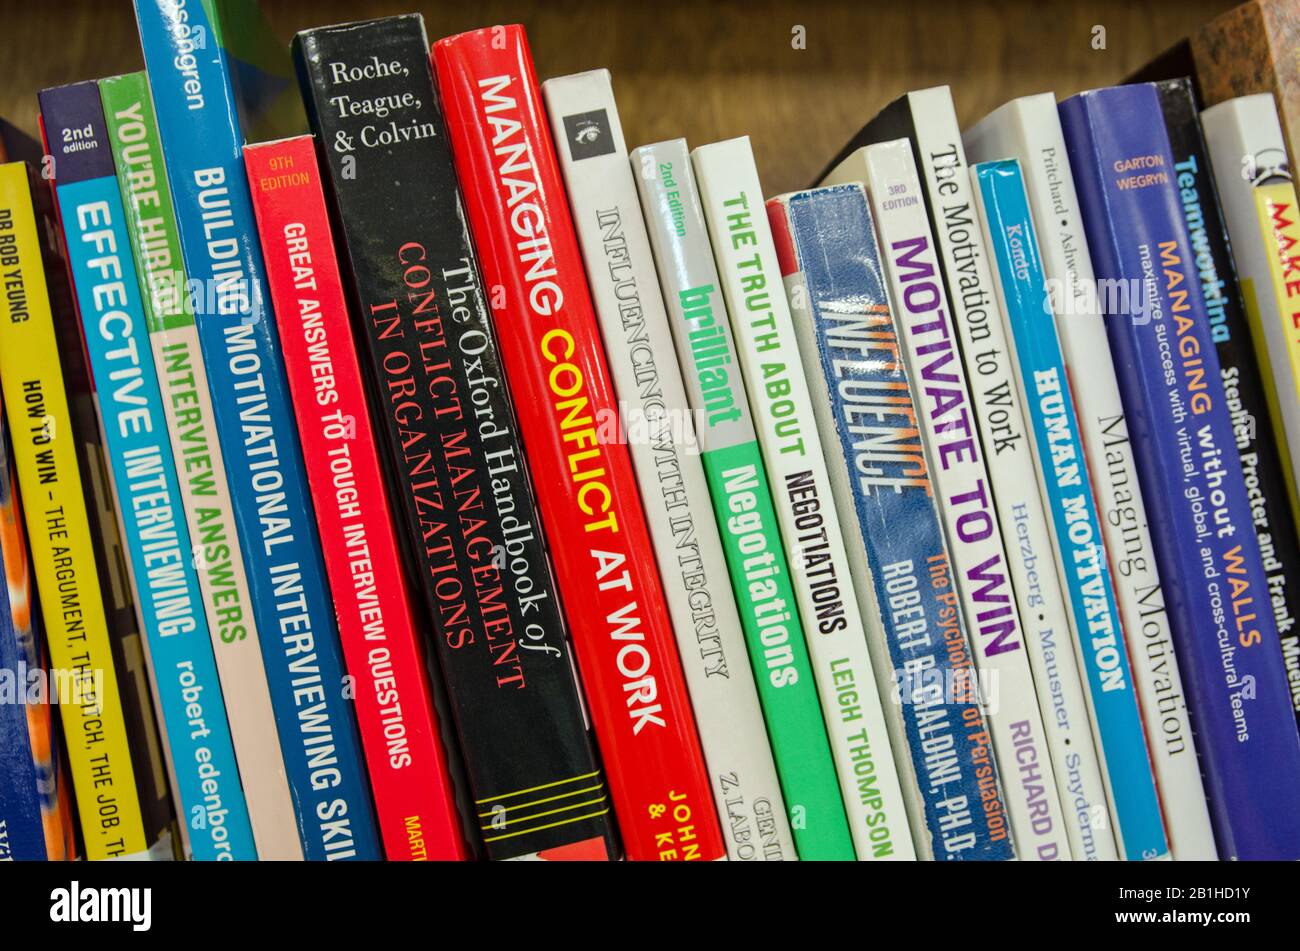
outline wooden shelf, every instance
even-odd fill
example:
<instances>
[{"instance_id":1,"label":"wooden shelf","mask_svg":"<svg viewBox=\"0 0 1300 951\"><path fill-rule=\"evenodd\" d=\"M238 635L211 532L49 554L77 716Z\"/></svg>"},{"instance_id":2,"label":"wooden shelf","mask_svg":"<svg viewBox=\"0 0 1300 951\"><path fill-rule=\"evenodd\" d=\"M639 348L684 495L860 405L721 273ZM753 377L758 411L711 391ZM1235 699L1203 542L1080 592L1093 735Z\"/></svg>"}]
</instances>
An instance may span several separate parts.
<instances>
[{"instance_id":1,"label":"wooden shelf","mask_svg":"<svg viewBox=\"0 0 1300 951\"><path fill-rule=\"evenodd\" d=\"M1030 0L766 0L702 2L626 0L556 0L419 3L395 0L265 0L269 18L286 41L300 28L420 9L431 38L495 23L522 22L528 29L540 78L605 66L612 71L629 146L685 135L693 144L745 134L752 136L766 192L773 194L807 185L852 133L884 104L908 89L949 83L962 121L972 122L1011 97L1045 91L1063 94L1114 83L1218 13L1234 5L1234 0L1087 0L1047 4ZM10 6L0 47L0 115L34 134L37 92L47 86L142 68L131 5L127 0L50 2ZM1093 49L1094 26L1105 27L1106 49ZM793 49L792 30L805 29L806 49Z\"/></svg>"}]
</instances>

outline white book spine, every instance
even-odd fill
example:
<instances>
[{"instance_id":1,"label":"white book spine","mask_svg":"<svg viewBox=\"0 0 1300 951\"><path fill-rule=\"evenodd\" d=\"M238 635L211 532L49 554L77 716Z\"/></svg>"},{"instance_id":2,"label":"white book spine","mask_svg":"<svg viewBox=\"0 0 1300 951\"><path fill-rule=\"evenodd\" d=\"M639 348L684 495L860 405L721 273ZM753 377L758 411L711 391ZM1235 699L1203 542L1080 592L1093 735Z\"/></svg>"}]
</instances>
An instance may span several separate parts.
<instances>
[{"instance_id":1,"label":"white book spine","mask_svg":"<svg viewBox=\"0 0 1300 951\"><path fill-rule=\"evenodd\" d=\"M769 477L782 537L790 558L795 589L855 849L859 859L914 859L915 853L882 706L835 505L754 160L747 137L696 148L692 157L751 407Z\"/></svg>"},{"instance_id":2,"label":"white book spine","mask_svg":"<svg viewBox=\"0 0 1300 951\"><path fill-rule=\"evenodd\" d=\"M258 855L261 860L302 861L303 852L268 685L239 536L234 521L224 461L218 442L207 377L200 354L197 330L193 323L151 330L150 343L161 392L169 438L176 458L181 500L193 548L193 557L213 643L214 654Z\"/></svg>"},{"instance_id":3,"label":"white book spine","mask_svg":"<svg viewBox=\"0 0 1300 951\"><path fill-rule=\"evenodd\" d=\"M672 622L676 635L730 860L797 858L696 437L695 432L608 71L599 70L546 81L542 88L598 318Z\"/></svg>"},{"instance_id":4,"label":"white book spine","mask_svg":"<svg viewBox=\"0 0 1300 951\"><path fill-rule=\"evenodd\" d=\"M1247 291L1249 323L1269 393L1270 412L1289 450L1282 453L1289 458L1288 487L1293 508L1297 505L1296 486L1300 481L1300 342L1280 299L1270 258L1279 241L1272 236L1271 203L1275 190L1285 196L1283 213L1292 228L1296 216L1293 181L1275 101L1269 92L1225 101L1202 111L1201 120L1241 286Z\"/></svg>"},{"instance_id":5,"label":"white book spine","mask_svg":"<svg viewBox=\"0 0 1300 951\"><path fill-rule=\"evenodd\" d=\"M1110 824L1103 773L1093 735L1078 659L1071 643L1078 644L1055 564L1054 547L1034 464L1032 441L984 241L976 216L968 166L949 88L942 86L908 94L920 169L929 196L932 221L947 278L953 319L956 324L1016 596L1073 856L1077 860L1112 860L1118 857Z\"/></svg>"},{"instance_id":6,"label":"white book spine","mask_svg":"<svg viewBox=\"0 0 1300 951\"><path fill-rule=\"evenodd\" d=\"M1018 855L1025 860L1069 859L1071 853L1055 777L1050 744L1038 703L1027 638L1016 606L1005 545L997 524L990 473L980 445L977 421L972 418L970 387L957 352L957 343L910 143L904 139L865 147L865 169L888 275L930 458L930 465L948 538L970 640L980 669L994 743Z\"/></svg>"},{"instance_id":7,"label":"white book spine","mask_svg":"<svg viewBox=\"0 0 1300 951\"><path fill-rule=\"evenodd\" d=\"M1047 93L1010 101L965 134L964 143L970 159L979 162L1013 157L1020 160L1038 236L1042 261L1083 433L1088 466L1104 527L1107 553L1119 600L1121 615L1173 857L1177 859L1214 859L1217 855L1155 557L1106 330L1098 305L1097 290L1054 97Z\"/></svg>"}]
</instances>

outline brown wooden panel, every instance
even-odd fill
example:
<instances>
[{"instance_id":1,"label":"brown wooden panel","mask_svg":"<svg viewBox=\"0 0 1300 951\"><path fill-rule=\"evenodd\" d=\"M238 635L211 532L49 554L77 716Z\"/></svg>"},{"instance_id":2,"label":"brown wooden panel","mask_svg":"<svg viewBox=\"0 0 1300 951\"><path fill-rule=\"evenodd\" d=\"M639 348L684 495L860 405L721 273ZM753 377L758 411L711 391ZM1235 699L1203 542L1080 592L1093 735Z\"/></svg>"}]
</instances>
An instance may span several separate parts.
<instances>
[{"instance_id":1,"label":"brown wooden panel","mask_svg":"<svg viewBox=\"0 0 1300 951\"><path fill-rule=\"evenodd\" d=\"M396 0L266 0L268 15L286 42L295 29L419 9L424 13L431 38L499 22L522 22L528 27L540 78L604 66L612 71L629 146L684 135L695 143L744 134L752 136L766 190L772 194L806 185L850 135L883 104L910 88L950 83L962 121L972 121L1013 96L1052 90L1060 95L1113 83L1232 4L1231 0L1090 0L1050 3L1027 0L750 0L623 2L604 0L500 0L415 3ZM39 1L8 6L0 42L0 114L27 131L35 131L35 93L44 86L124 72L142 66L128 0ZM1093 26L1105 26L1107 49L1092 49ZM806 50L792 49L792 29L806 29Z\"/></svg>"}]
</instances>

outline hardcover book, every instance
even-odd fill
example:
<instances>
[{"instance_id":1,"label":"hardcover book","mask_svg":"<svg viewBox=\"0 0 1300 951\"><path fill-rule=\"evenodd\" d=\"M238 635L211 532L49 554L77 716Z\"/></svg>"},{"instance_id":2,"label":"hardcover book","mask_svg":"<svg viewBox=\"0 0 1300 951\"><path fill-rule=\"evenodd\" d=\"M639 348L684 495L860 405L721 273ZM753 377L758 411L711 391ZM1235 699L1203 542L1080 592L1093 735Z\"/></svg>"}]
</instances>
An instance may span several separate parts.
<instances>
[{"instance_id":1,"label":"hardcover book","mask_svg":"<svg viewBox=\"0 0 1300 951\"><path fill-rule=\"evenodd\" d=\"M0 238L7 261L5 307L0 325L0 374L20 489L24 490L26 524L37 590L46 594L47 609L42 614L51 666L65 685L59 704L85 854L91 860L119 858L171 858L174 851L167 786L138 635L121 555L108 541L117 539L117 523L110 503L89 375L85 366L63 260L54 242L57 231L49 189L26 164L0 165Z\"/></svg>"},{"instance_id":2,"label":"hardcover book","mask_svg":"<svg viewBox=\"0 0 1300 951\"><path fill-rule=\"evenodd\" d=\"M520 26L503 26L461 34L434 43L434 64L457 172L465 192L466 213L479 255L496 328L560 588L627 853L633 859L690 860L722 858L725 850L680 660L627 447L609 436L619 426L619 414L526 38Z\"/></svg>"},{"instance_id":3,"label":"hardcover book","mask_svg":"<svg viewBox=\"0 0 1300 951\"><path fill-rule=\"evenodd\" d=\"M92 81L43 90L39 95L41 122L55 173L54 186L81 324L81 336L97 386L100 423L151 675L155 685L162 736L166 744L185 853L199 860L245 860L257 857L201 597L157 380L150 354L144 312L97 82Z\"/></svg>"},{"instance_id":4,"label":"hardcover book","mask_svg":"<svg viewBox=\"0 0 1300 951\"><path fill-rule=\"evenodd\" d=\"M392 475L400 532L416 570L416 588L434 624L428 644L438 660L474 806L473 838L490 857L615 858L619 853L608 791L574 677L572 654L501 358L463 209L445 125L434 92L428 41L419 15L308 31L295 41L297 63L351 274L350 288L364 342L362 363L378 419L380 452ZM398 122L433 133L404 140L374 141L375 117L345 114L338 101L379 102L402 100ZM368 53L402 69L353 79Z\"/></svg>"},{"instance_id":5,"label":"hardcover book","mask_svg":"<svg viewBox=\"0 0 1300 951\"><path fill-rule=\"evenodd\" d=\"M1071 620L1056 572L1039 570L1053 561L1049 527L1037 481L1026 418L999 309L999 302L976 215L966 159L949 88L942 86L906 94L887 106L850 141L824 178L828 184L864 180L860 148L868 143L907 138L922 179L925 205L943 264L942 272L990 476L996 512L1006 548L1009 567L1061 799L1073 800L1064 817L1074 857L1080 860L1110 860L1116 857L1098 751L1090 740L1089 718L1080 668L1073 650L1061 650L1062 643L1072 640ZM1154 808L1155 830L1160 826L1153 779L1147 778L1143 792ZM1127 679L1122 688L1135 712L1137 702Z\"/></svg>"},{"instance_id":6,"label":"hardcover book","mask_svg":"<svg viewBox=\"0 0 1300 951\"><path fill-rule=\"evenodd\" d=\"M860 184L806 191L768 201L768 208L786 281L795 330L819 427L841 450L827 452L827 466L843 529L880 691L888 699L884 705L918 855L928 859L1009 860L1015 856L986 721L979 704L974 669L931 484L907 373L902 361L867 200Z\"/></svg>"},{"instance_id":7,"label":"hardcover book","mask_svg":"<svg viewBox=\"0 0 1300 951\"><path fill-rule=\"evenodd\" d=\"M963 135L965 148L971 159L980 162L1012 157L1019 161L1029 197L1044 274L1079 420L1088 471L1105 535L1106 554L1119 606L1162 809L1165 830L1174 859L1216 858L1212 831L1158 568L1107 333L1098 300L1099 285L1093 272L1054 96L1041 94L1008 102Z\"/></svg>"},{"instance_id":8,"label":"hardcover book","mask_svg":"<svg viewBox=\"0 0 1300 951\"><path fill-rule=\"evenodd\" d=\"M75 822L62 739L53 717L54 704L66 698L58 696L59 674L49 666L41 632L22 512L0 395L0 778L0 861L65 861L76 857ZM9 257L0 230L0 256Z\"/></svg>"},{"instance_id":9,"label":"hardcover book","mask_svg":"<svg viewBox=\"0 0 1300 951\"><path fill-rule=\"evenodd\" d=\"M862 159L893 299L897 301L900 337L919 404L918 410L934 487L944 522L968 634L975 657L1018 856L1023 860L1064 860L1071 855L1043 721L1038 704L1022 626L1014 598L1004 544L997 525L988 471L970 404L969 386L956 349L957 342L941 277L938 252L928 221L910 143L904 139L864 147Z\"/></svg>"},{"instance_id":10,"label":"hardcover book","mask_svg":"<svg viewBox=\"0 0 1300 951\"><path fill-rule=\"evenodd\" d=\"M716 523L681 374L677 361L608 71L600 70L546 81L542 87L617 395L621 402L623 430L641 491L672 623L675 630L729 858L794 859L793 842Z\"/></svg>"},{"instance_id":11,"label":"hardcover book","mask_svg":"<svg viewBox=\"0 0 1300 951\"><path fill-rule=\"evenodd\" d=\"M1060 106L1062 126L1098 276L1134 287L1129 308L1106 307L1107 324L1162 568L1179 659L1185 671L1220 855L1232 859L1300 858L1300 747L1264 572L1206 310L1181 209L1172 156L1155 86L1143 84L1090 91L1065 100Z\"/></svg>"},{"instance_id":12,"label":"hardcover book","mask_svg":"<svg viewBox=\"0 0 1300 951\"><path fill-rule=\"evenodd\" d=\"M239 16L256 9L251 3L178 3L173 0L135 0L137 19L175 208L183 261L190 280L196 282L196 321L252 597L283 756L305 858L377 858L382 856L352 702L345 687L343 661L275 326L241 152L244 130L260 135L255 107L279 104L292 71L277 76L274 63L235 58L237 44L254 44L262 32ZM256 50L276 49L272 41Z\"/></svg>"},{"instance_id":13,"label":"hardcover book","mask_svg":"<svg viewBox=\"0 0 1300 951\"><path fill-rule=\"evenodd\" d=\"M1126 859L1139 860L1168 854L1159 805L1099 517L1088 475L1075 403L1050 308L1035 233L1017 160L978 164L971 172L981 221L990 252L1017 382L1030 413L1035 483L1041 486L1052 521L1049 570L1059 570L1074 623L1073 644L1053 647L1077 654L1089 677L1089 708L1093 733L1102 752L1117 845ZM1069 792L1074 786L1068 777L1062 788L1063 806L1070 812L1083 810L1087 805Z\"/></svg>"},{"instance_id":14,"label":"hardcover book","mask_svg":"<svg viewBox=\"0 0 1300 951\"><path fill-rule=\"evenodd\" d=\"M182 264L174 210L147 80L142 72L99 81L100 93L111 142L155 370L179 480L181 501L191 541L230 729L258 855L262 860L301 860L302 854L279 741L266 727L274 717L244 562L243 547L236 531L225 466L216 434L211 395L195 329L193 293Z\"/></svg>"},{"instance_id":15,"label":"hardcover book","mask_svg":"<svg viewBox=\"0 0 1300 951\"><path fill-rule=\"evenodd\" d=\"M381 837L389 860L446 860L466 857L460 822L417 637L420 622L412 608L357 357L312 137L301 137L245 147L244 152L292 399L298 422L345 659L355 686L355 703ZM473 507L461 507L461 515L472 517Z\"/></svg>"},{"instance_id":16,"label":"hardcover book","mask_svg":"<svg viewBox=\"0 0 1300 951\"><path fill-rule=\"evenodd\" d=\"M915 857L901 785L891 750L882 704L826 466L825 457L792 324L781 268L748 138L698 147L691 156L738 352L741 369L768 474L773 484L774 505L793 576L793 584L834 760L853 850L859 860L908 859ZM809 813L808 822L827 820Z\"/></svg>"},{"instance_id":17,"label":"hardcover book","mask_svg":"<svg viewBox=\"0 0 1300 951\"><path fill-rule=\"evenodd\" d=\"M1261 241L1273 232L1272 223L1295 218L1294 190L1289 194L1289 211L1275 220L1272 207L1259 208L1249 179L1240 175L1244 153L1231 145L1233 124L1216 126L1216 139L1227 174L1224 191L1231 193L1241 245L1231 241L1189 79L1157 82L1171 146L1185 225L1190 239L1232 423L1235 446L1251 496L1250 516L1261 550L1274 619L1282 645L1293 709L1300 715L1300 540L1287 492L1288 461L1282 457L1270 423L1269 400L1273 395L1260 367L1268 366L1264 334L1252 345L1252 326L1259 326L1261 294L1255 279L1250 277L1249 306L1243 299L1233 253L1258 268ZM1236 127L1251 134L1265 123L1247 123ZM1259 210L1268 212L1263 219L1254 213ZM1288 293L1285 281L1279 292ZM1300 230L1290 236L1300 240Z\"/></svg>"},{"instance_id":18,"label":"hardcover book","mask_svg":"<svg viewBox=\"0 0 1300 951\"><path fill-rule=\"evenodd\" d=\"M797 851L800 858L844 854L848 832L833 759L795 597L791 569L782 544L772 493L740 372L740 365L685 140L680 139L637 148L630 159L646 216L673 340L696 421L695 431L745 637ZM831 816L833 821L815 824L805 821L809 815Z\"/></svg>"}]
</instances>

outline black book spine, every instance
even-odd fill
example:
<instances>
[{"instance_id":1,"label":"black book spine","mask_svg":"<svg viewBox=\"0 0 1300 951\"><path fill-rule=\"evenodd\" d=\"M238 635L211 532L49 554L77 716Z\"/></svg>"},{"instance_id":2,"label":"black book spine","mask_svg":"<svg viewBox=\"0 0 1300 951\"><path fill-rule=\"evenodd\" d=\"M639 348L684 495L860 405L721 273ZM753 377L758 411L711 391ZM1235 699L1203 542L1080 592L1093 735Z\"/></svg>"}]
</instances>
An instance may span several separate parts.
<instances>
[{"instance_id":1,"label":"black book spine","mask_svg":"<svg viewBox=\"0 0 1300 951\"><path fill-rule=\"evenodd\" d=\"M1294 709L1300 723L1300 629L1296 628L1300 604L1300 543L1288 499L1277 442L1271 431L1265 391L1250 333L1223 215L1200 124L1190 78L1179 78L1156 83L1172 149L1183 211L1207 308L1233 424L1233 434L1250 495L1251 514L1264 562L1272 610L1282 642Z\"/></svg>"},{"instance_id":2,"label":"black book spine","mask_svg":"<svg viewBox=\"0 0 1300 951\"><path fill-rule=\"evenodd\" d=\"M851 154L868 145L905 138L910 141L918 172L923 178L924 162L917 143L916 130L907 95L902 95L883 108L846 143L809 186L814 188Z\"/></svg>"},{"instance_id":3,"label":"black book spine","mask_svg":"<svg viewBox=\"0 0 1300 951\"><path fill-rule=\"evenodd\" d=\"M587 857L616 857L617 841L605 780L584 715L568 640L464 211L443 118L437 103L423 19L416 14L306 31L294 40L295 59L326 175L350 289L384 460L399 499L408 556L436 632L436 654L486 855L507 858L542 852Z\"/></svg>"}]
</instances>

